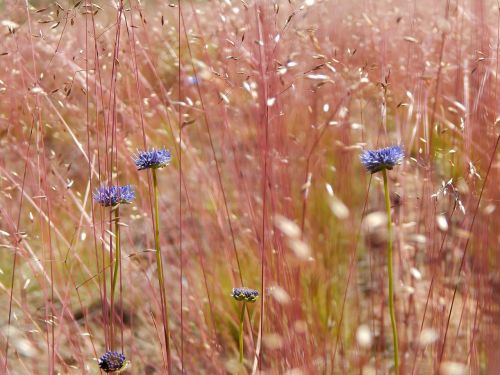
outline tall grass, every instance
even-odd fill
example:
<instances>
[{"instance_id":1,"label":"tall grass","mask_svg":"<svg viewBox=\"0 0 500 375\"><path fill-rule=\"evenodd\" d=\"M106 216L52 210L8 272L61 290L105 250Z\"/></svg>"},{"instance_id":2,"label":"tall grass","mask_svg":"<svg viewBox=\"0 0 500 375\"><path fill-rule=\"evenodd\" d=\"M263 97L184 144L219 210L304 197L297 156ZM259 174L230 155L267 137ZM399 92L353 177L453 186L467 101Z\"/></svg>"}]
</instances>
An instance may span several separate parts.
<instances>
[{"instance_id":1,"label":"tall grass","mask_svg":"<svg viewBox=\"0 0 500 375\"><path fill-rule=\"evenodd\" d=\"M244 315L244 372L278 374L385 374L393 371L393 350L386 283L388 235L382 176L366 174L358 159L363 149L402 144L408 155L388 178L394 238L394 291L401 374L494 374L500 371L498 339L500 295L499 250L499 66L500 12L497 0L432 1L230 0L166 2L6 1L0 4L0 257L0 373L98 373L97 358L116 343L130 361L132 374L165 373L168 368L163 327L170 327L172 373L239 373L241 307L230 297L233 286L259 289L260 298ZM121 266L114 307L110 309L114 248L113 215L93 202L92 193L99 185L134 184L137 199L119 213ZM154 224L154 188L151 174L137 172L132 156L137 150L165 146L172 151L172 165L157 175L159 226ZM155 249L160 247L164 268L165 296L159 287Z\"/></svg>"}]
</instances>

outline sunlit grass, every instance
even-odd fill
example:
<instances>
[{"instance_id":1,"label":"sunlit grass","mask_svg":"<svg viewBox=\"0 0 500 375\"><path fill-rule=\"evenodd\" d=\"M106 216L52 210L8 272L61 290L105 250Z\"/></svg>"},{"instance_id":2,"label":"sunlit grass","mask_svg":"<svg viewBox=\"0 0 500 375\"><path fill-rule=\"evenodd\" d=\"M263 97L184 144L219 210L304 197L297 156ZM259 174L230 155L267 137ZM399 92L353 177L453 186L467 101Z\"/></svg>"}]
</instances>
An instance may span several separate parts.
<instances>
[{"instance_id":1,"label":"sunlit grass","mask_svg":"<svg viewBox=\"0 0 500 375\"><path fill-rule=\"evenodd\" d=\"M398 330L401 374L477 374L497 369L499 285L497 246L499 242L498 188L500 180L497 145L499 120L498 49L499 10L496 1L473 2L245 1L154 2L98 3L84 2L8 2L0 5L0 176L0 373L46 373L50 368L63 374L98 373L97 359L108 350L124 351L131 374L165 373L171 359L172 373L254 373L329 374L390 373L394 362L387 282L387 216L383 175L365 173L358 157L362 151L397 144L406 150L404 162L387 175L393 235L394 312ZM111 212L92 201L92 193L100 186L121 183L136 187L136 200L120 210L121 279L113 286L110 252L116 239ZM138 171L134 158L139 150L170 149L171 164L155 175ZM230 296L234 286L250 286L259 292L259 299L244 311ZM109 305L113 288L115 317L111 319ZM166 353L165 337L170 338L171 356Z\"/></svg>"}]
</instances>

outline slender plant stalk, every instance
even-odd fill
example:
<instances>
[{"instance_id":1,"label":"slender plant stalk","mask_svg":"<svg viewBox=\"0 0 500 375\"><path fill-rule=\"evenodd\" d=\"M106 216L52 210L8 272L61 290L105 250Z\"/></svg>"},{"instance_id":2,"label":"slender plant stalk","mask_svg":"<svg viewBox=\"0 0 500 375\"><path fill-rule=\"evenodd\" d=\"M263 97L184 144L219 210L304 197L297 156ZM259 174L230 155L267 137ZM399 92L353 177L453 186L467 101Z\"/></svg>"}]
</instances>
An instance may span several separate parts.
<instances>
[{"instance_id":1,"label":"slender plant stalk","mask_svg":"<svg viewBox=\"0 0 500 375\"><path fill-rule=\"evenodd\" d=\"M115 215L114 219L115 231L115 257L114 270L112 282L111 297L111 301L114 301L114 296L118 277L119 267L119 263L121 258L120 245L120 240L119 217L119 205L114 208Z\"/></svg>"},{"instance_id":2,"label":"slender plant stalk","mask_svg":"<svg viewBox=\"0 0 500 375\"><path fill-rule=\"evenodd\" d=\"M243 302L242 307L242 309L240 317L239 338L239 361L242 366L243 364L243 348L244 346L243 339L244 329L243 331L244 323L244 318L246 302Z\"/></svg>"},{"instance_id":3,"label":"slender plant stalk","mask_svg":"<svg viewBox=\"0 0 500 375\"><path fill-rule=\"evenodd\" d=\"M394 352L394 358L395 374L399 375L399 361L398 338L395 313L394 298L393 275L393 251L392 228L391 208L387 174L386 169L383 169L384 191L387 215L388 243L387 264L388 262L388 278L389 300L390 317L392 329Z\"/></svg>"},{"instance_id":4,"label":"slender plant stalk","mask_svg":"<svg viewBox=\"0 0 500 375\"><path fill-rule=\"evenodd\" d=\"M114 266L111 283L111 293L110 324L110 336L111 340L110 343L112 350L114 347L114 307L116 283L118 278L119 266L120 256L121 258L120 249L120 241L119 218L119 205L113 207L114 214L114 223L115 245L115 251Z\"/></svg>"},{"instance_id":5,"label":"slender plant stalk","mask_svg":"<svg viewBox=\"0 0 500 375\"><path fill-rule=\"evenodd\" d=\"M154 167L152 170L154 195L154 220L156 260L157 261L158 277L163 312L164 312L163 320L165 341L167 357L168 374L172 373L171 363L170 340L170 335L168 323L168 313L166 301L166 296L162 260L160 248L159 229L159 214L158 191L158 186L156 170Z\"/></svg>"}]
</instances>

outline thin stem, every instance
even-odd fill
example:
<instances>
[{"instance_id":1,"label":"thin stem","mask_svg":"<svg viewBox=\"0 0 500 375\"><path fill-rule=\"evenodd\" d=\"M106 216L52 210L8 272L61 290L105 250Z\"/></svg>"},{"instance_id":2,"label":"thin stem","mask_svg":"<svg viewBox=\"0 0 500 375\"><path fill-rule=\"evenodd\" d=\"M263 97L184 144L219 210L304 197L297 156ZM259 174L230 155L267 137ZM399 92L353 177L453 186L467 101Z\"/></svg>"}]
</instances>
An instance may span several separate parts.
<instances>
[{"instance_id":1,"label":"thin stem","mask_svg":"<svg viewBox=\"0 0 500 375\"><path fill-rule=\"evenodd\" d=\"M387 255L388 271L389 306L392 330L394 351L394 363L396 375L399 375L399 364L398 341L397 329L396 322L394 300L393 273L393 250L392 227L391 208L387 174L386 169L383 169L383 173L384 189L387 217L388 241L388 251Z\"/></svg>"},{"instance_id":2,"label":"thin stem","mask_svg":"<svg viewBox=\"0 0 500 375\"><path fill-rule=\"evenodd\" d=\"M154 198L154 218L155 248L158 273L158 277L162 307L164 331L164 335L166 348L167 360L168 373L172 374L170 345L170 335L168 323L168 313L166 301L166 296L162 260L160 247L159 230L159 214L158 191L158 186L156 170L154 167L152 170Z\"/></svg>"},{"instance_id":3,"label":"thin stem","mask_svg":"<svg viewBox=\"0 0 500 375\"><path fill-rule=\"evenodd\" d=\"M243 348L244 346L243 339L244 329L243 331L245 308L246 304L244 301L243 304L242 309L240 317L239 337L239 362L242 366L243 364Z\"/></svg>"},{"instance_id":4,"label":"thin stem","mask_svg":"<svg viewBox=\"0 0 500 375\"><path fill-rule=\"evenodd\" d=\"M118 279L119 263L121 258L120 247L120 240L119 217L119 205L114 208L115 215L114 219L115 231L115 259L113 277L112 282L111 297L111 301L114 301L114 297L117 279Z\"/></svg>"}]
</instances>

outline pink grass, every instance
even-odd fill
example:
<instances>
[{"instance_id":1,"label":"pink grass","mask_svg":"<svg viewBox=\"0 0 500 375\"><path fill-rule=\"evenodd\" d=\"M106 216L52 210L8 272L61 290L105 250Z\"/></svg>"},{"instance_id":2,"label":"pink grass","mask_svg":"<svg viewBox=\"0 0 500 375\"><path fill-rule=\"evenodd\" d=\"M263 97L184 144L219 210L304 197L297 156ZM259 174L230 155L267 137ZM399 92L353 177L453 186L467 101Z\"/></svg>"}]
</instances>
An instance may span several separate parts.
<instances>
[{"instance_id":1,"label":"pink grass","mask_svg":"<svg viewBox=\"0 0 500 375\"><path fill-rule=\"evenodd\" d=\"M247 310L244 324L245 372L325 374L390 373L392 359L385 279L385 229L378 224L384 207L380 177L367 175L358 162L361 149L403 144L409 157L390 174L393 206L396 303L402 374L498 372L499 244L499 65L500 14L498 1L297 1L211 1L98 3L18 2L10 0L0 5L0 179L0 339L1 373L98 373L96 358L111 348L123 351L131 363L128 374L167 373L164 297L168 304L173 373L238 373L238 330L240 307L230 296L231 288L241 286L259 289L260 299ZM159 173L161 246L165 269L166 297L159 292L154 256L152 185L150 174L137 172L131 155L139 149L163 146L172 150L172 164ZM109 211L92 203L92 191L103 183L134 184L138 200L120 210L121 237L120 282L114 300L110 300L111 263L115 256ZM452 178L446 193L434 194Z\"/></svg>"}]
</instances>

